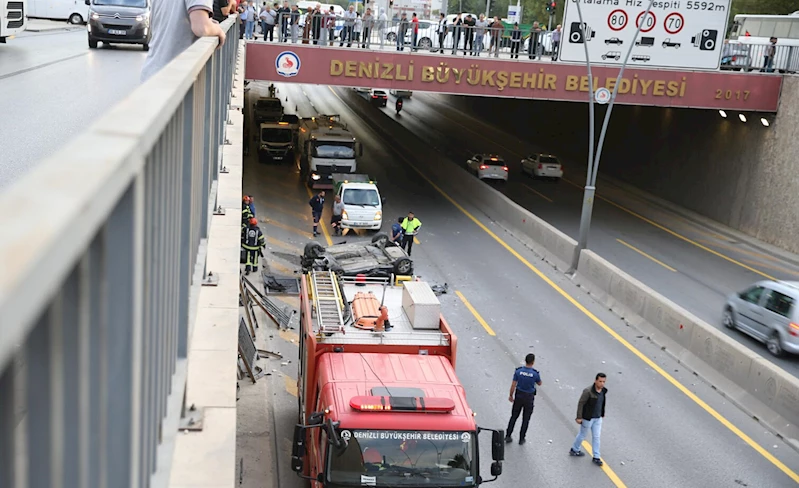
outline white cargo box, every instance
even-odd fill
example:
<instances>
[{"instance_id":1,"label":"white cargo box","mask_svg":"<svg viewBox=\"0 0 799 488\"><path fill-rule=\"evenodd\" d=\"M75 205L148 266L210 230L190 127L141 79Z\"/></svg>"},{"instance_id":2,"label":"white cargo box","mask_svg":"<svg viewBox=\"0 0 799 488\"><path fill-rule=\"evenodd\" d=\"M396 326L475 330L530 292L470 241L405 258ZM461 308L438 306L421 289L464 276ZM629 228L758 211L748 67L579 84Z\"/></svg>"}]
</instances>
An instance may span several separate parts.
<instances>
[{"instance_id":1,"label":"white cargo box","mask_svg":"<svg viewBox=\"0 0 799 488\"><path fill-rule=\"evenodd\" d=\"M430 287L426 282L416 281L407 281L403 283L402 307L411 324L413 329L434 330L438 330L440 326L440 303L437 297Z\"/></svg>"}]
</instances>

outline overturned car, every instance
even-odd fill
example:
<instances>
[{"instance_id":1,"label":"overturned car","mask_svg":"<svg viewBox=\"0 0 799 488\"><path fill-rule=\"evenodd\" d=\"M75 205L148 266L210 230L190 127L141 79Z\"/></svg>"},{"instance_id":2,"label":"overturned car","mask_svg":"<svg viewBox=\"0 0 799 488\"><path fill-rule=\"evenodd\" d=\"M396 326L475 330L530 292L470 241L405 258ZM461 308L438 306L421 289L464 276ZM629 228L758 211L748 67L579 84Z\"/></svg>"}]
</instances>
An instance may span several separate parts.
<instances>
[{"instance_id":1,"label":"overturned car","mask_svg":"<svg viewBox=\"0 0 799 488\"><path fill-rule=\"evenodd\" d=\"M337 244L326 248L316 242L310 242L305 246L301 261L303 272L307 272L311 270L330 270L344 276L351 276L362 274L367 276L386 277L393 275L411 275L413 271L413 262L403 249L389 242L387 234L377 234L372 239L370 244L366 242Z\"/></svg>"}]
</instances>

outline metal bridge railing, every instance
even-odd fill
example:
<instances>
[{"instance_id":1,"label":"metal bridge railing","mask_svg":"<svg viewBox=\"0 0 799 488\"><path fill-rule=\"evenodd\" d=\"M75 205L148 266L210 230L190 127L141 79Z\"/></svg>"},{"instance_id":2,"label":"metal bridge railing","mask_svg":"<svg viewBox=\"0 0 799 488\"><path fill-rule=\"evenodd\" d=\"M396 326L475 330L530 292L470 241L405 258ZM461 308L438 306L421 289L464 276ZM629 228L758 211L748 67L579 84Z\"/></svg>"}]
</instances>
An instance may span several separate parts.
<instances>
[{"instance_id":1,"label":"metal bridge railing","mask_svg":"<svg viewBox=\"0 0 799 488\"><path fill-rule=\"evenodd\" d=\"M197 297L205 272L205 250L215 197L238 44L238 24L233 18L222 24L228 34L226 44L219 50L217 38L201 38L164 69L134 91L81 136L0 195L0 487L37 487L89 488L166 486L186 385L187 344L197 307Z\"/></svg>"}]
</instances>

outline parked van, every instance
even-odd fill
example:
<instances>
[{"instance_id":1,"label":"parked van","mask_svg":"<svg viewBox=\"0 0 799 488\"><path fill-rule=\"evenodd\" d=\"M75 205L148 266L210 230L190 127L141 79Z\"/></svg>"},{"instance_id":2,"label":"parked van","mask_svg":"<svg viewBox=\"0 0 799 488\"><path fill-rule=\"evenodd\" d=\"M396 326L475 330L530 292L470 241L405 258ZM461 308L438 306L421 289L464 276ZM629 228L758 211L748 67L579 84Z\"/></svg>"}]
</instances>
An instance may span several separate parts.
<instances>
[{"instance_id":1,"label":"parked van","mask_svg":"<svg viewBox=\"0 0 799 488\"><path fill-rule=\"evenodd\" d=\"M144 51L148 51L151 37L150 21L151 11L151 0L85 0L85 4L90 6L89 11L89 19L87 27L89 48L97 48L99 42L106 44L141 44Z\"/></svg>"},{"instance_id":2,"label":"parked van","mask_svg":"<svg viewBox=\"0 0 799 488\"><path fill-rule=\"evenodd\" d=\"M30 18L36 18L56 20L65 20L72 24L84 24L88 19L88 13L89 9L83 0L28 0L28 5L27 16Z\"/></svg>"}]
</instances>

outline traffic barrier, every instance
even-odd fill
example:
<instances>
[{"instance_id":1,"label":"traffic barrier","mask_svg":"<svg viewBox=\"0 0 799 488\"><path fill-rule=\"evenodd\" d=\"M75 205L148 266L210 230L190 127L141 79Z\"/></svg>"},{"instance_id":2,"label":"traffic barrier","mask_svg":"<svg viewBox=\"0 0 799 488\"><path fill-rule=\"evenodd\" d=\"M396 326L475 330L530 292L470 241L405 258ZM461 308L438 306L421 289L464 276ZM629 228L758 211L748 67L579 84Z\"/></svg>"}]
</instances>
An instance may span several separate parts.
<instances>
[{"instance_id":1,"label":"traffic barrier","mask_svg":"<svg viewBox=\"0 0 799 488\"><path fill-rule=\"evenodd\" d=\"M712 325L705 322L624 272L590 250L581 252L576 281L602 303L608 306L630 324L643 330L652 329L650 339L661 345L682 363L713 386L746 412L798 447L799 444L799 380L723 333Z\"/></svg>"}]
</instances>

